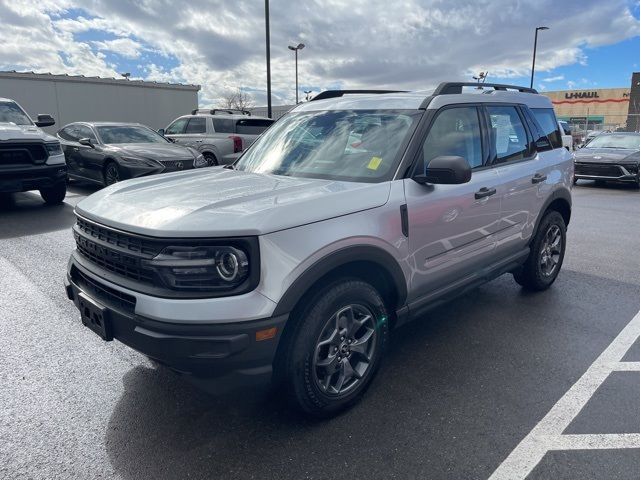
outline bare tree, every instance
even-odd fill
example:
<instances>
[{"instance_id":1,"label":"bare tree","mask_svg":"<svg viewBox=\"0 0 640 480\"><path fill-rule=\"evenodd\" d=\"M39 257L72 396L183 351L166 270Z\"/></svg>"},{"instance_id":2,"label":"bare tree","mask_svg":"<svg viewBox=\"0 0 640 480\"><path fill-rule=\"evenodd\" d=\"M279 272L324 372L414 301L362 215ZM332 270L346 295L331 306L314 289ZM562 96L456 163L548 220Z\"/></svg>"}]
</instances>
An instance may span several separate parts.
<instances>
[{"instance_id":1,"label":"bare tree","mask_svg":"<svg viewBox=\"0 0 640 480\"><path fill-rule=\"evenodd\" d=\"M230 92L223 96L220 104L220 108L227 109L247 110L255 106L253 98L249 93L243 92L241 88L238 88L236 92Z\"/></svg>"}]
</instances>

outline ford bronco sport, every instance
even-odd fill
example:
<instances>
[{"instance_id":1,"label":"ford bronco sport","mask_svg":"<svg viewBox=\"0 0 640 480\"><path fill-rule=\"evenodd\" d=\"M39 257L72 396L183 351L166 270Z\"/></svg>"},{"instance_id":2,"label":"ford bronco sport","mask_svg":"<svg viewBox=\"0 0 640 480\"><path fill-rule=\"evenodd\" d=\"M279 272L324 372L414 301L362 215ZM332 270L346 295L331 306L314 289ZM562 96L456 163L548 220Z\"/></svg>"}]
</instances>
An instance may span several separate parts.
<instances>
[{"instance_id":1,"label":"ford bronco sport","mask_svg":"<svg viewBox=\"0 0 640 480\"><path fill-rule=\"evenodd\" d=\"M313 415L328 416L355 403L370 384L383 358L390 331L413 318L420 318L431 307L509 271L525 289L544 290L554 282L562 266L571 211L572 156L561 144L561 134L549 99L532 89L502 85L446 83L429 92L391 92L327 91L293 110L268 129L233 166L124 181L92 195L76 206L77 222L73 229L77 245L68 264L67 295L80 310L82 322L105 340L118 340L177 371L242 383L274 379L296 406Z\"/></svg>"},{"instance_id":2,"label":"ford bronco sport","mask_svg":"<svg viewBox=\"0 0 640 480\"><path fill-rule=\"evenodd\" d=\"M56 138L43 132L39 127L44 127L54 125L55 121L50 115L38 115L38 120L34 123L24 110L13 100L0 98L0 193L23 192L33 190L38 190L46 204L58 204L63 202L66 194L66 167L65 158L59 142Z\"/></svg>"}]
</instances>

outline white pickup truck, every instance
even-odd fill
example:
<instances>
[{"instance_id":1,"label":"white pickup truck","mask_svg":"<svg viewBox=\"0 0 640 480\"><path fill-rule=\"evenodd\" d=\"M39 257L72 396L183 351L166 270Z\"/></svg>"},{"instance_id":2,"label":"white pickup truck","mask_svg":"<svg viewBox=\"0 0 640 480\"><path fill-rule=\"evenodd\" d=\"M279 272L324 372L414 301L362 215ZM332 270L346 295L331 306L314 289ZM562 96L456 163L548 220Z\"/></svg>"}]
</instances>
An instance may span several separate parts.
<instances>
[{"instance_id":1,"label":"white pickup truck","mask_svg":"<svg viewBox=\"0 0 640 480\"><path fill-rule=\"evenodd\" d=\"M66 194L66 181L67 175L65 158L59 142L55 137L47 134L38 127L54 126L55 122L51 115L40 114L35 123L29 116L16 102L10 99L0 98L0 193L8 193L38 190L46 204L58 204L63 202Z\"/></svg>"}]
</instances>

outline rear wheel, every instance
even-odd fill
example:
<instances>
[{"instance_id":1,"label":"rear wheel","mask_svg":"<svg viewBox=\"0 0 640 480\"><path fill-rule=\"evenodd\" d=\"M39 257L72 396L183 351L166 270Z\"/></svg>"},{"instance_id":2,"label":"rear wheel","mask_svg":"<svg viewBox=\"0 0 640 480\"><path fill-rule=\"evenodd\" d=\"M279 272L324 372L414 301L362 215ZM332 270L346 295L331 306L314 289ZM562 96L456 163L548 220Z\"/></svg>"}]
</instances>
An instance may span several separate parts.
<instances>
[{"instance_id":1,"label":"rear wheel","mask_svg":"<svg viewBox=\"0 0 640 480\"><path fill-rule=\"evenodd\" d=\"M215 155L214 154L209 152L205 152L204 154L203 152L203 157L207 160L208 166L216 166L219 164L217 159Z\"/></svg>"},{"instance_id":2,"label":"rear wheel","mask_svg":"<svg viewBox=\"0 0 640 480\"><path fill-rule=\"evenodd\" d=\"M66 183L62 182L51 187L40 189L40 194L46 204L55 205L62 203L66 195Z\"/></svg>"},{"instance_id":3,"label":"rear wheel","mask_svg":"<svg viewBox=\"0 0 640 480\"><path fill-rule=\"evenodd\" d=\"M369 284L358 280L344 280L330 286L310 302L309 306L290 319L295 328L287 339L283 351L282 374L290 400L305 413L320 417L332 416L356 403L370 384L381 362L388 337L388 317L385 305L379 293Z\"/></svg>"},{"instance_id":4,"label":"rear wheel","mask_svg":"<svg viewBox=\"0 0 640 480\"><path fill-rule=\"evenodd\" d=\"M115 161L109 161L104 168L103 177L105 186L109 186L118 182L122 179L119 167Z\"/></svg>"},{"instance_id":5,"label":"rear wheel","mask_svg":"<svg viewBox=\"0 0 640 480\"><path fill-rule=\"evenodd\" d=\"M514 272L514 278L516 282L525 288L536 291L546 290L556 280L562 265L565 253L566 243L566 226L562 215L556 211L549 211L542 219L531 245L530 253L525 263L518 271Z\"/></svg>"}]
</instances>

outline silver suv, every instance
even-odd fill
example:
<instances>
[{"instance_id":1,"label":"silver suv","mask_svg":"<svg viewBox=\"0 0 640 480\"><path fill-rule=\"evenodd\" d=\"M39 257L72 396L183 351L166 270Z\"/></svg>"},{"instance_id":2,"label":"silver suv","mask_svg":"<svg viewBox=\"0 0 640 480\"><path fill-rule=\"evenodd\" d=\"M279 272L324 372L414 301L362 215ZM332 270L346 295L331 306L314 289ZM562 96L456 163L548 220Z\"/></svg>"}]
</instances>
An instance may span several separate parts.
<instances>
[{"instance_id":1,"label":"silver suv","mask_svg":"<svg viewBox=\"0 0 640 480\"><path fill-rule=\"evenodd\" d=\"M264 117L255 117L245 110L212 109L214 110L193 110L191 114L180 117L175 120L165 129L160 129L159 132L176 143L197 149L207 160L210 166L230 164L234 162L246 148L250 146L260 134L270 127L274 120Z\"/></svg>"},{"instance_id":2,"label":"silver suv","mask_svg":"<svg viewBox=\"0 0 640 480\"><path fill-rule=\"evenodd\" d=\"M527 88L485 84L481 90L462 83L444 83L432 92L361 94L356 91L328 91L292 110L261 136L233 166L124 181L94 194L76 206L77 222L73 230L77 244L68 265L67 294L80 310L82 322L105 340L118 340L177 371L224 380L225 385L274 379L300 409L320 417L334 414L359 400L381 364L391 331L411 319L421 319L430 308L509 271L524 288L543 291L554 282L562 266L571 211L572 156L563 146L550 99Z\"/></svg>"}]
</instances>

